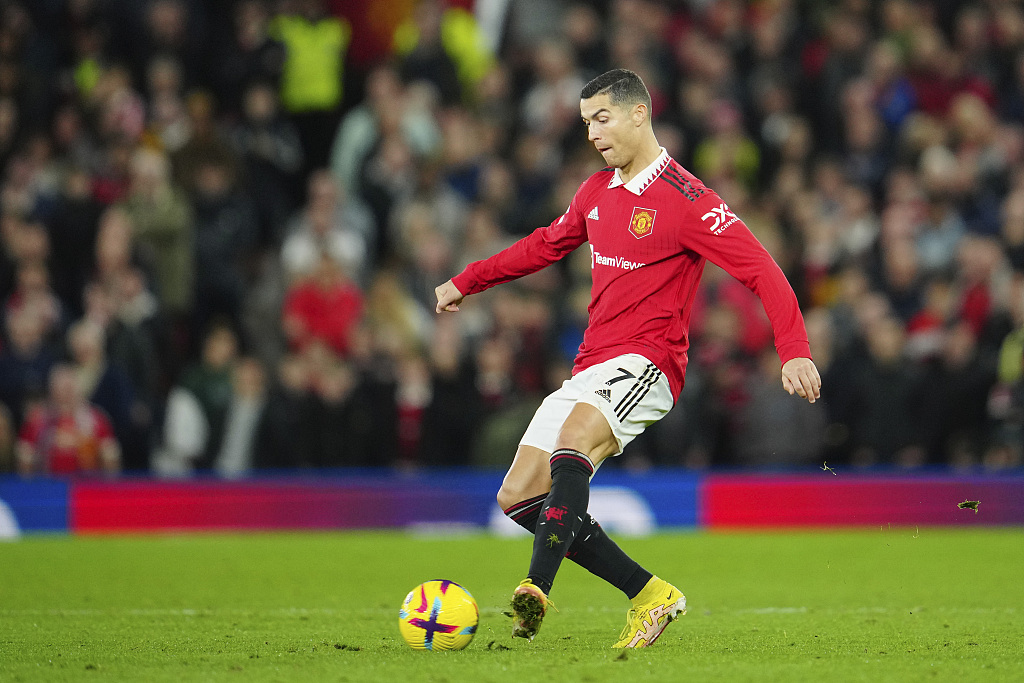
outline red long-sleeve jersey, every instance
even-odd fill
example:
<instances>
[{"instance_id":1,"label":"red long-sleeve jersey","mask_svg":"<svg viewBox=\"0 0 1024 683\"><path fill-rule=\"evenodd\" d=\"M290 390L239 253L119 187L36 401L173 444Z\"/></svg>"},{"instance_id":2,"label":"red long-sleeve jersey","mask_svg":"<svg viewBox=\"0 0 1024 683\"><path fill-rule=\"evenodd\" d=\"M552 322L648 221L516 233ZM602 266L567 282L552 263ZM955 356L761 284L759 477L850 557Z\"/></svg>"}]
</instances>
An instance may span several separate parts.
<instances>
[{"instance_id":1,"label":"red long-sleeve jersey","mask_svg":"<svg viewBox=\"0 0 1024 683\"><path fill-rule=\"evenodd\" d=\"M782 363L796 357L811 357L803 320L794 292L781 270L761 244L719 196L662 151L654 163L625 185L615 170L607 167L584 181L564 215L488 259L471 263L452 281L462 294L470 295L536 271L558 260L589 240L591 252L592 282L589 323L575 361L573 373L625 353L638 353L651 360L666 376L676 399L683 386L687 357L690 310L707 259L718 265L759 296L773 328L776 348Z\"/></svg>"}]
</instances>

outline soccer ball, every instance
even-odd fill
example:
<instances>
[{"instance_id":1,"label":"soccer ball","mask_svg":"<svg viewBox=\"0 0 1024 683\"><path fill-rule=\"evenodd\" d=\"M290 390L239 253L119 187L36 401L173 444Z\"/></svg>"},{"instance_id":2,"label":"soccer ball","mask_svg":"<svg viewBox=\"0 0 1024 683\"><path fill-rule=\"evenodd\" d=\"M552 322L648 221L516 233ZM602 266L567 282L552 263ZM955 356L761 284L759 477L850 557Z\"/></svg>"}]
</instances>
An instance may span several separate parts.
<instances>
[{"instance_id":1,"label":"soccer ball","mask_svg":"<svg viewBox=\"0 0 1024 683\"><path fill-rule=\"evenodd\" d=\"M412 649L440 651L460 650L469 645L476 632L479 619L478 607L472 595L461 586L453 581L436 579L420 584L407 595L399 611L399 628L403 638Z\"/></svg>"}]
</instances>

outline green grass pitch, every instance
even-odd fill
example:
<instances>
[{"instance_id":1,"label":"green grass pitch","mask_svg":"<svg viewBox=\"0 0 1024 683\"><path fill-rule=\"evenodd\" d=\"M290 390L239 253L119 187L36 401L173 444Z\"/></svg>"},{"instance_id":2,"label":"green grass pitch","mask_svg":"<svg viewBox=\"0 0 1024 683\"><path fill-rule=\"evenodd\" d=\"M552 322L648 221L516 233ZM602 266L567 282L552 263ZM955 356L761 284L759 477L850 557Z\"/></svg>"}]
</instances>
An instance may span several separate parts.
<instances>
[{"instance_id":1,"label":"green grass pitch","mask_svg":"<svg viewBox=\"0 0 1024 683\"><path fill-rule=\"evenodd\" d=\"M1024 681L1024 530L963 530L886 528L843 532L669 533L621 543L642 563L679 586L688 596L689 612L650 649L625 652L609 649L620 631L628 603L622 595L567 561L551 595L560 611L550 614L534 643L509 638L509 620L501 614L528 561L529 541L485 536L421 537L401 532L130 537L38 537L0 546L0 681L450 681L803 681ZM468 587L482 608L479 633L466 651L449 653L412 652L398 636L397 610L406 593L420 581L448 577Z\"/></svg>"}]
</instances>

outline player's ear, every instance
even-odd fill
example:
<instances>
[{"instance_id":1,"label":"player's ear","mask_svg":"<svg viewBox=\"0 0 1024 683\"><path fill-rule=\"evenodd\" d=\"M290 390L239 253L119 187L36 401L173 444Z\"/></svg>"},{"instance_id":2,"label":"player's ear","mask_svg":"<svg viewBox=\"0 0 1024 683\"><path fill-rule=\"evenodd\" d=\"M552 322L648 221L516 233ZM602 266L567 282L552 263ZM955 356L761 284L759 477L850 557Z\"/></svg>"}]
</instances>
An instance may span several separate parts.
<instances>
[{"instance_id":1,"label":"player's ear","mask_svg":"<svg viewBox=\"0 0 1024 683\"><path fill-rule=\"evenodd\" d=\"M648 118L648 109L646 105L642 103L637 103L632 110L632 119L635 126L640 127Z\"/></svg>"}]
</instances>

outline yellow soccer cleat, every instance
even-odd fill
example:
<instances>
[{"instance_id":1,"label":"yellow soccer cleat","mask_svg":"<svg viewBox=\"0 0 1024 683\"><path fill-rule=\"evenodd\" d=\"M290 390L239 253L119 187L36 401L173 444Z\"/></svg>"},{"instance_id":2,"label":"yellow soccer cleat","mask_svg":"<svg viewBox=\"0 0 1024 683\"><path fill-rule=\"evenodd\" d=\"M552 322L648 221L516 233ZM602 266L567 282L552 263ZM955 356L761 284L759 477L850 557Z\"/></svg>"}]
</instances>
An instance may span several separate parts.
<instances>
[{"instance_id":1,"label":"yellow soccer cleat","mask_svg":"<svg viewBox=\"0 0 1024 683\"><path fill-rule=\"evenodd\" d=\"M515 590L511 602L511 615L513 622L512 637L522 637L532 641L539 629L547 608L551 604L544 592L529 579L524 579Z\"/></svg>"},{"instance_id":2,"label":"yellow soccer cleat","mask_svg":"<svg viewBox=\"0 0 1024 683\"><path fill-rule=\"evenodd\" d=\"M620 635L620 640L613 645L614 648L635 648L652 646L670 622L686 614L686 600L684 595L676 588L667 582L654 576L633 600L633 608L628 611L627 624Z\"/></svg>"}]
</instances>

